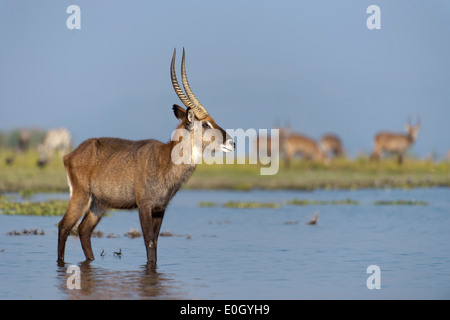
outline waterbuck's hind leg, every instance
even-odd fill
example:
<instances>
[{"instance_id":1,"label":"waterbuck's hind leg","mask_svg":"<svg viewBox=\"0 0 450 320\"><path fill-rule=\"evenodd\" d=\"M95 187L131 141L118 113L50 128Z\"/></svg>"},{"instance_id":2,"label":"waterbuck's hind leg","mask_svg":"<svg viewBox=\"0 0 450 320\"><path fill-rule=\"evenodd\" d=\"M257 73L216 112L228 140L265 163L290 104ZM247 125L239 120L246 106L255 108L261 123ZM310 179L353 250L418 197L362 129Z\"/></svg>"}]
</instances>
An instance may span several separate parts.
<instances>
[{"instance_id":1,"label":"waterbuck's hind leg","mask_svg":"<svg viewBox=\"0 0 450 320\"><path fill-rule=\"evenodd\" d=\"M78 233L80 238L81 244L86 260L95 260L91 244L91 235L94 229L100 221L106 211L107 208L103 206L93 197L92 198L91 205L89 210L78 227Z\"/></svg>"},{"instance_id":2,"label":"waterbuck's hind leg","mask_svg":"<svg viewBox=\"0 0 450 320\"><path fill-rule=\"evenodd\" d=\"M67 211L61 220L58 225L58 261L64 261L65 245L68 236L70 232L73 227L81 217L88 210L90 203L90 195L87 193L80 193L74 192L72 195L68 205Z\"/></svg>"}]
</instances>

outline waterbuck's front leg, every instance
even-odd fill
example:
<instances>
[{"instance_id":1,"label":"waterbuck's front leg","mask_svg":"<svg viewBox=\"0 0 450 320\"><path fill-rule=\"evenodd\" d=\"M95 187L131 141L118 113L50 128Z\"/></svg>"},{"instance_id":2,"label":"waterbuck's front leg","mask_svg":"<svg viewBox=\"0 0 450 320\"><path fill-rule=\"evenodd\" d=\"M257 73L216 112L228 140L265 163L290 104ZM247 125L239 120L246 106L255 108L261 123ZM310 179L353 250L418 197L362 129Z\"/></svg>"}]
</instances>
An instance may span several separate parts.
<instances>
[{"instance_id":1,"label":"waterbuck's front leg","mask_svg":"<svg viewBox=\"0 0 450 320\"><path fill-rule=\"evenodd\" d=\"M152 222L154 235L155 253L156 253L157 249L157 245L160 231L164 215L165 211L166 210L161 210L159 211L153 210L152 215ZM156 258L156 254L155 255Z\"/></svg>"},{"instance_id":2,"label":"waterbuck's front leg","mask_svg":"<svg viewBox=\"0 0 450 320\"><path fill-rule=\"evenodd\" d=\"M157 258L157 240L161 223L159 225L157 232L155 232L154 226L158 225L158 220L162 221L162 217L160 220L158 217L152 218L152 204L150 200L145 200L139 204L138 208L140 221L143 234L144 242L146 247L147 257L147 262L156 262Z\"/></svg>"}]
</instances>

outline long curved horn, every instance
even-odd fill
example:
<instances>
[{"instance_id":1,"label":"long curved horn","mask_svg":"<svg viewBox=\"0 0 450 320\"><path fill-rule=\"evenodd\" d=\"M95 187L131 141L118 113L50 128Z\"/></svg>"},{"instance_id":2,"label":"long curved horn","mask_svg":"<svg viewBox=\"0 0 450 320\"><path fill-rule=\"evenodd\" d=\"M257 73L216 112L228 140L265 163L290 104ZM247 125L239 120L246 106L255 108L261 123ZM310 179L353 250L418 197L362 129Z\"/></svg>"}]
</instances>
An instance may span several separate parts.
<instances>
[{"instance_id":1,"label":"long curved horn","mask_svg":"<svg viewBox=\"0 0 450 320\"><path fill-rule=\"evenodd\" d=\"M188 97L193 104L194 105L193 110L197 118L201 120L201 119L205 118L208 114L206 110L198 100L195 96L189 85L186 73L185 62L185 51L183 47L182 65L181 67L182 77L182 81L184 89L185 90Z\"/></svg>"},{"instance_id":2,"label":"long curved horn","mask_svg":"<svg viewBox=\"0 0 450 320\"><path fill-rule=\"evenodd\" d=\"M174 49L174 51L171 63L171 68L170 66L171 72L171 79L173 87L177 95L182 102L186 107L190 107L192 108L194 107L194 103L188 98L180 87L178 83L175 70L175 65L174 67L176 54L176 49Z\"/></svg>"}]
</instances>

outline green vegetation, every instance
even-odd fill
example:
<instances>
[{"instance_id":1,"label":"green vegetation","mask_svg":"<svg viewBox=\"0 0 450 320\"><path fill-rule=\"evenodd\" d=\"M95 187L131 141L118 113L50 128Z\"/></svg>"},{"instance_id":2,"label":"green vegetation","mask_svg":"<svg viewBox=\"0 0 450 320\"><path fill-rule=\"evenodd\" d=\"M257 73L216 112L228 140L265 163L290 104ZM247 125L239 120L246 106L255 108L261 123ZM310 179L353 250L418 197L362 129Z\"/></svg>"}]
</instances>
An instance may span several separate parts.
<instances>
[{"instance_id":1,"label":"green vegetation","mask_svg":"<svg viewBox=\"0 0 450 320\"><path fill-rule=\"evenodd\" d=\"M215 207L216 205L216 203L212 202L199 202L198 206L199 205L201 207Z\"/></svg>"},{"instance_id":2,"label":"green vegetation","mask_svg":"<svg viewBox=\"0 0 450 320\"><path fill-rule=\"evenodd\" d=\"M223 207L232 208L279 208L282 206L279 204L275 203L271 203L251 202L240 202L230 201L224 204L223 203Z\"/></svg>"},{"instance_id":3,"label":"green vegetation","mask_svg":"<svg viewBox=\"0 0 450 320\"><path fill-rule=\"evenodd\" d=\"M18 192L24 195L30 195L39 192L69 192L65 170L61 159L55 156L55 160L49 163L46 167L42 168L37 166L37 162L39 158L39 154L35 151L31 150L15 155L13 164L7 164L6 159L13 156L13 150L0 149L0 192Z\"/></svg>"},{"instance_id":4,"label":"green vegetation","mask_svg":"<svg viewBox=\"0 0 450 320\"><path fill-rule=\"evenodd\" d=\"M204 164L198 165L195 172L184 188L189 189L219 189L240 190L263 189L290 189L303 190L326 189L396 188L412 188L417 187L450 186L450 161L434 162L407 158L401 166L397 164L396 159L386 159L379 162L372 162L366 156L355 159L335 159L328 165L296 159L288 170L281 162L278 174L271 176L261 176L259 165L208 165ZM38 153L32 148L16 155L12 149L0 148L0 214L21 215L63 215L67 208L68 200L54 200L43 202L32 202L27 200L36 192L68 192L66 174L61 158L57 156L44 168L37 167ZM350 199L334 200L293 199L284 203L239 202L231 201L219 205L229 208L279 208L283 205L359 205L358 201ZM393 201L375 201L373 205L428 205L425 201L409 200L397 200ZM11 198L2 196L2 192L16 192L22 197L22 201L15 201ZM0 135L5 147L17 139L16 134L10 136ZM205 201L198 204L202 207L213 207L219 204ZM14 160L11 164L7 162L14 154Z\"/></svg>"},{"instance_id":5,"label":"green vegetation","mask_svg":"<svg viewBox=\"0 0 450 320\"><path fill-rule=\"evenodd\" d=\"M207 165L203 164L198 166L194 174L184 188L197 189L223 189L240 190L263 189L290 189L303 190L326 189L352 189L375 188L413 188L417 187L450 186L450 162L435 162L412 159L405 159L403 165L399 166L395 159L386 159L379 162L371 161L367 158L360 158L356 159L336 159L327 165L301 160L294 161L289 169L285 168L281 162L278 174L271 176L260 176L260 165Z\"/></svg>"},{"instance_id":6,"label":"green vegetation","mask_svg":"<svg viewBox=\"0 0 450 320\"><path fill-rule=\"evenodd\" d=\"M424 206L428 205L428 202L424 201L414 200L392 200L386 201L382 200L384 201L376 201L375 200L374 205L419 205Z\"/></svg>"},{"instance_id":7,"label":"green vegetation","mask_svg":"<svg viewBox=\"0 0 450 320\"><path fill-rule=\"evenodd\" d=\"M189 189L219 189L240 190L263 189L290 189L303 190L326 189L396 188L405 188L443 186L450 186L450 162L441 161L436 163L409 158L405 159L403 165L398 165L395 159L386 159L379 162L371 161L366 157L354 159L335 159L328 165L298 159L294 161L289 169L285 168L281 162L278 174L270 176L261 176L259 165L226 164L222 165L198 165L196 170L184 188ZM21 154L16 155L13 164L7 164L5 160L13 155L13 151L9 149L0 149L0 192L20 192L24 194L31 194L35 192L68 192L66 174L61 158L57 157L44 168L40 168L36 165L39 154L31 149Z\"/></svg>"},{"instance_id":8,"label":"green vegetation","mask_svg":"<svg viewBox=\"0 0 450 320\"><path fill-rule=\"evenodd\" d=\"M283 202L288 205L311 206L309 205L362 205L359 201L351 199L335 200L323 200L301 199L294 199ZM248 202L228 201L221 206L231 208L281 208L282 204L270 202L271 203L261 202ZM373 205L428 205L428 202L424 201L416 200L382 200L373 202ZM200 202L198 205L202 207L214 207L218 206L218 204L211 202Z\"/></svg>"},{"instance_id":9,"label":"green vegetation","mask_svg":"<svg viewBox=\"0 0 450 320\"><path fill-rule=\"evenodd\" d=\"M286 202L286 204L291 205L360 205L359 201L354 200L350 199L338 200L318 200L298 199L293 199L295 200L290 200Z\"/></svg>"},{"instance_id":10,"label":"green vegetation","mask_svg":"<svg viewBox=\"0 0 450 320\"><path fill-rule=\"evenodd\" d=\"M66 211L68 203L68 200L51 200L43 202L32 202L28 201L18 202L12 201L8 197L0 196L0 214L11 215L27 215L48 216L63 215Z\"/></svg>"}]
</instances>

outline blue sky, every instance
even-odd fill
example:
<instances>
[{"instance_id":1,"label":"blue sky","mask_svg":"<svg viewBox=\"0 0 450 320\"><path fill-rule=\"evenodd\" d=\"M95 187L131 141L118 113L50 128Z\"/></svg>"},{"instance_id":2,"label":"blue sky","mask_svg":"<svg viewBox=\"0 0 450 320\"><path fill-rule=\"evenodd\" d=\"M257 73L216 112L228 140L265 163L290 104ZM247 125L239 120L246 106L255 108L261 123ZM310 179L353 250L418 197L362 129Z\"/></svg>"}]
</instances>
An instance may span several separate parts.
<instances>
[{"instance_id":1,"label":"blue sky","mask_svg":"<svg viewBox=\"0 0 450 320\"><path fill-rule=\"evenodd\" d=\"M155 138L167 142L177 123L171 109L172 104L180 103L170 83L169 67L173 49L178 48L177 71L179 73L182 48L186 48L188 77L195 94L210 113L223 128L270 128L276 123L289 122L293 129L318 139L325 132L335 132L341 137L350 155L373 150L373 135L380 130L402 132L406 121L420 116L423 126L412 152L425 158L431 151L443 156L450 148L450 22L450 0L401 0L391 1L373 0L267 1L263 0L195 1L154 1L0 0L0 131L21 127L67 127L72 133L77 144L90 137L109 136L137 139ZM381 8L381 30L370 30L366 27L367 7L374 4ZM77 4L81 10L81 30L69 30L66 25L68 5Z\"/></svg>"}]
</instances>

